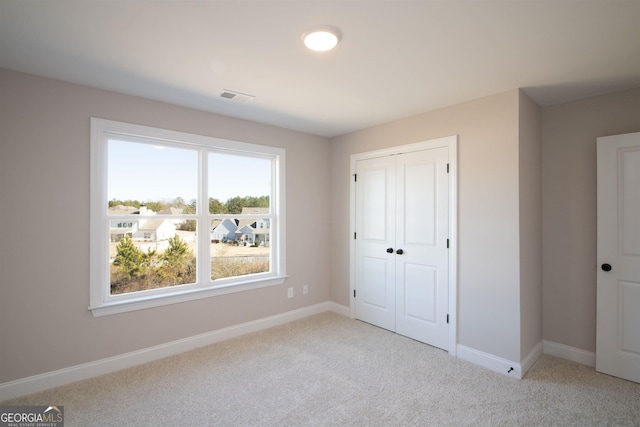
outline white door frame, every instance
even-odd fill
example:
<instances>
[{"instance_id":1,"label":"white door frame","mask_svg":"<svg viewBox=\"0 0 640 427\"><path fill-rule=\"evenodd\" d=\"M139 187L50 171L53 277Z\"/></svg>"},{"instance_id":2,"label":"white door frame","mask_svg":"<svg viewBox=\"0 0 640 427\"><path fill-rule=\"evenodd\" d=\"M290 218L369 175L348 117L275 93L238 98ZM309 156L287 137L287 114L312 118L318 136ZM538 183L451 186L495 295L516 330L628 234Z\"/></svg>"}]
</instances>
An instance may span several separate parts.
<instances>
[{"instance_id":1,"label":"white door frame","mask_svg":"<svg viewBox=\"0 0 640 427\"><path fill-rule=\"evenodd\" d=\"M361 160L398 154L444 147L448 147L449 155L449 261L448 269L449 273L449 340L448 351L450 355L456 356L457 339L457 215L457 135L435 139L368 152L354 154L350 156L350 283L350 318L355 318L356 314L354 297L356 268L355 267L355 241L354 236L356 228L355 218L356 204L356 188L354 178L356 171L356 162Z\"/></svg>"}]
</instances>

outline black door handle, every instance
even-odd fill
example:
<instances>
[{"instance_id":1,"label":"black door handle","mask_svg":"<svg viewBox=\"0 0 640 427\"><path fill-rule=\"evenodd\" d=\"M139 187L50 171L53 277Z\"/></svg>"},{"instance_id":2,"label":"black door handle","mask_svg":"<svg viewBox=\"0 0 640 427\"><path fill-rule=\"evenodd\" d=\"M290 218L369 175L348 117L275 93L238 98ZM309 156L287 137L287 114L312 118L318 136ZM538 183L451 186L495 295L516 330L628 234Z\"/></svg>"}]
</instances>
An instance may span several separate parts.
<instances>
[{"instance_id":1,"label":"black door handle","mask_svg":"<svg viewBox=\"0 0 640 427\"><path fill-rule=\"evenodd\" d=\"M402 255L404 253L402 249L399 249L395 252L399 255Z\"/></svg>"},{"instance_id":2,"label":"black door handle","mask_svg":"<svg viewBox=\"0 0 640 427\"><path fill-rule=\"evenodd\" d=\"M393 248L387 248L386 252L388 253L392 253L394 252Z\"/></svg>"},{"instance_id":3,"label":"black door handle","mask_svg":"<svg viewBox=\"0 0 640 427\"><path fill-rule=\"evenodd\" d=\"M603 271L608 272L612 270L612 266L610 264L606 263L603 263L601 267Z\"/></svg>"}]
</instances>

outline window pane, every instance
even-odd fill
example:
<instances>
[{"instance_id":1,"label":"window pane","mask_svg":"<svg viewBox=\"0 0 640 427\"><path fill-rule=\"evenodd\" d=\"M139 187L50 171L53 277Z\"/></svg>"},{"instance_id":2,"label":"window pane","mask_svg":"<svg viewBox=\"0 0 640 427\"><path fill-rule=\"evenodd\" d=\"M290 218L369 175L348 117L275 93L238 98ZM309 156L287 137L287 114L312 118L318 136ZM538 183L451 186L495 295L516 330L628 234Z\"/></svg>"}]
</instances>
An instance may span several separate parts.
<instances>
[{"instance_id":1,"label":"window pane","mask_svg":"<svg viewBox=\"0 0 640 427\"><path fill-rule=\"evenodd\" d=\"M193 231L184 231L178 230L174 221L166 219L145 219L141 217L136 219L116 220L110 221L110 294L113 295L194 283L196 282L196 227L193 223Z\"/></svg>"},{"instance_id":2,"label":"window pane","mask_svg":"<svg viewBox=\"0 0 640 427\"><path fill-rule=\"evenodd\" d=\"M198 185L198 155L196 151L161 145L155 145L116 140L108 140L108 179L107 188L109 204L109 214L152 214L156 213L172 215L179 214L195 214Z\"/></svg>"},{"instance_id":3,"label":"window pane","mask_svg":"<svg viewBox=\"0 0 640 427\"><path fill-rule=\"evenodd\" d=\"M242 217L234 219L228 218L211 220L211 276L212 280L266 272L270 272L270 219L257 217L251 218Z\"/></svg>"},{"instance_id":4,"label":"window pane","mask_svg":"<svg viewBox=\"0 0 640 427\"><path fill-rule=\"evenodd\" d=\"M240 214L245 207L269 208L271 192L271 176L272 160L268 159L217 153L209 153L209 175L208 179L209 197L209 212L213 214Z\"/></svg>"},{"instance_id":5,"label":"window pane","mask_svg":"<svg viewBox=\"0 0 640 427\"><path fill-rule=\"evenodd\" d=\"M285 149L206 137L132 124L91 118L91 245L97 249L90 252L90 308L95 317L238 291L282 284L286 278L283 235L285 226L277 216L284 212L285 202L284 181ZM230 230L215 229L227 219ZM202 267L213 270L212 275L202 272Z\"/></svg>"}]
</instances>

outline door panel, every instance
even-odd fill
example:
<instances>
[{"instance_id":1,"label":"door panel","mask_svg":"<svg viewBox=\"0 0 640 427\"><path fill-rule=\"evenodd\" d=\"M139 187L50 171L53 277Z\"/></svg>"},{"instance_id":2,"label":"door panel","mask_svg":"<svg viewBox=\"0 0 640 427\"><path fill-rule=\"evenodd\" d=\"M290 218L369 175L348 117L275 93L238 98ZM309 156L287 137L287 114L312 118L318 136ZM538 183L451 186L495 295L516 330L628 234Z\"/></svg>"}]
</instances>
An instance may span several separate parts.
<instances>
[{"instance_id":1,"label":"door panel","mask_svg":"<svg viewBox=\"0 0 640 427\"><path fill-rule=\"evenodd\" d=\"M620 207L622 224L618 229L618 234L622 249L622 255L640 259L640 228L637 223L640 219L640 147L631 147L618 150L621 158L621 190Z\"/></svg>"},{"instance_id":2,"label":"door panel","mask_svg":"<svg viewBox=\"0 0 640 427\"><path fill-rule=\"evenodd\" d=\"M380 163L376 161L360 174L361 183L359 187L362 191L362 213L367 212L361 216L362 224L361 238L370 242L377 241L384 243L389 240L389 223L388 212L386 208L388 196L387 191L387 181L390 177L384 165L377 169L375 164Z\"/></svg>"},{"instance_id":3,"label":"door panel","mask_svg":"<svg viewBox=\"0 0 640 427\"><path fill-rule=\"evenodd\" d=\"M361 293L360 297L365 305L370 309L375 309L388 310L394 301L389 301L389 297L393 292L388 288L394 283L388 283L387 276L387 270L390 266L389 260L383 258L363 257L362 264L362 282L368 285L365 287L361 287Z\"/></svg>"},{"instance_id":4,"label":"door panel","mask_svg":"<svg viewBox=\"0 0 640 427\"><path fill-rule=\"evenodd\" d=\"M640 383L640 163L640 133L598 138L597 148L598 154L598 251L597 297L596 364L596 370ZM604 269L605 264L609 264L611 268Z\"/></svg>"},{"instance_id":5,"label":"door panel","mask_svg":"<svg viewBox=\"0 0 640 427\"><path fill-rule=\"evenodd\" d=\"M399 314L405 318L410 318L419 322L427 322L436 323L436 318L437 308L436 304L437 298L437 272L435 268L428 266L411 264L405 263L405 276L404 289L399 293L403 299L404 312Z\"/></svg>"},{"instance_id":6,"label":"door panel","mask_svg":"<svg viewBox=\"0 0 640 427\"><path fill-rule=\"evenodd\" d=\"M404 252L396 257L396 283L401 285L396 287L396 332L443 349L448 349L448 327L447 323L448 299L448 250L446 246L448 235L448 205L449 181L446 169L448 158L448 148L439 148L398 155L396 161L398 188L396 199L396 247Z\"/></svg>"},{"instance_id":7,"label":"door panel","mask_svg":"<svg viewBox=\"0 0 640 427\"><path fill-rule=\"evenodd\" d=\"M625 352L633 353L640 356L640 334L637 332L640 327L640 283L620 282L620 287L619 291L620 299L619 303L620 311L618 320L621 330L620 349Z\"/></svg>"},{"instance_id":8,"label":"door panel","mask_svg":"<svg viewBox=\"0 0 640 427\"><path fill-rule=\"evenodd\" d=\"M388 158L382 158L362 160L357 162L356 223L356 290L358 294L356 300L356 317L366 322L395 331L395 265L394 254L386 252L388 248L393 248L395 241L395 211L393 207L396 188L396 180L393 164Z\"/></svg>"},{"instance_id":9,"label":"door panel","mask_svg":"<svg viewBox=\"0 0 640 427\"><path fill-rule=\"evenodd\" d=\"M404 244L435 245L436 241L436 235L437 179L437 165L429 161L425 162L420 159L408 164L401 164L399 180L404 183L404 191L400 201L404 198L404 208L401 213L404 220L403 235Z\"/></svg>"}]
</instances>

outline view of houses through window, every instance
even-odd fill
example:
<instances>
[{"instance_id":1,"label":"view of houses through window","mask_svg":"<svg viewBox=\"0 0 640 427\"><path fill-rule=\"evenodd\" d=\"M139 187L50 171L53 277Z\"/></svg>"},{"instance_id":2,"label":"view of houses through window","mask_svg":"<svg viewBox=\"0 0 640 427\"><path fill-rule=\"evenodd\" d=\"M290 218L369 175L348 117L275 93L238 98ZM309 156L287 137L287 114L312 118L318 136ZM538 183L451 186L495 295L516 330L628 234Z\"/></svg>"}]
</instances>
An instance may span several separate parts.
<instances>
[{"instance_id":1,"label":"view of houses through window","mask_svg":"<svg viewBox=\"0 0 640 427\"><path fill-rule=\"evenodd\" d=\"M207 212L198 212L200 152L194 149L112 139L108 145L108 162L107 187L109 197L107 217L109 222L109 267L110 291L112 295L197 283L203 257L198 257L198 250L209 251L210 266L206 266L211 281L262 273L270 272L271 222L270 202L272 167L272 159L208 151L207 156L207 187L209 195ZM207 241L205 247L199 237L200 232Z\"/></svg>"}]
</instances>

